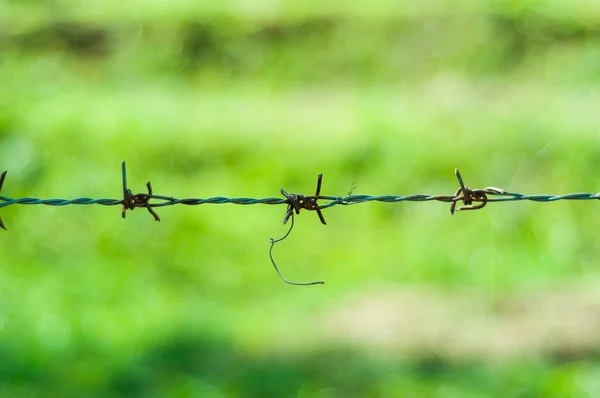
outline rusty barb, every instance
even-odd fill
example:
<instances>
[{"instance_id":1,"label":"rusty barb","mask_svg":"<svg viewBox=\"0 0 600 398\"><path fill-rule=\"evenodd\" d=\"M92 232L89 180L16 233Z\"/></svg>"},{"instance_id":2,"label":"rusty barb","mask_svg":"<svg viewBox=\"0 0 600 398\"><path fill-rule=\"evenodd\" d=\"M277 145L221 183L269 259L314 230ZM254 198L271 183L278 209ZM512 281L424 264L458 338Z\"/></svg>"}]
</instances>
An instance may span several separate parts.
<instances>
[{"instance_id":1,"label":"rusty barb","mask_svg":"<svg viewBox=\"0 0 600 398\"><path fill-rule=\"evenodd\" d=\"M461 175L458 169L455 169L455 174L460 185L456 192L452 198L452 202L450 210L451 214L454 214L457 202L462 201L464 205L455 211L474 210L481 209L487 205L488 201L488 195L506 195L508 193L502 189L493 187L488 187L484 189L475 189L473 190L467 187L464 183ZM479 203L475 205L474 202Z\"/></svg>"},{"instance_id":2,"label":"rusty barb","mask_svg":"<svg viewBox=\"0 0 600 398\"><path fill-rule=\"evenodd\" d=\"M122 218L126 219L126 210L133 210L138 207L143 207L147 209L157 222L161 220L158 214L154 211L148 201L153 197L153 189L149 180L146 185L148 190L148 194L141 193L134 195L127 185L126 164L124 160L122 163L122 174L123 192L122 211Z\"/></svg>"},{"instance_id":3,"label":"rusty barb","mask_svg":"<svg viewBox=\"0 0 600 398\"><path fill-rule=\"evenodd\" d=\"M455 173L459 186L454 195L438 195L434 196L427 194L371 196L353 193L356 186L354 182L346 197L321 195L322 174L318 175L316 190L314 195L290 194L283 189L279 190L285 198L274 198L220 197L179 199L168 196L155 195L150 182L146 183L147 193L133 194L127 184L126 163L122 161L122 199L95 199L83 197L71 199L43 199L27 197L21 198L12 198L0 196L0 208L18 204L27 205L36 205L41 204L51 206L82 205L96 205L111 206L120 205L122 209L121 215L125 219L127 210L133 210L137 208L146 208L156 221L160 221L158 214L154 211L155 207L178 205L230 204L247 205L265 204L270 205L286 205L287 209L283 221L285 225L291 217L290 227L285 235L279 239L270 239L271 245L269 253L272 263L281 279L290 284L303 285L324 284L322 281L303 283L291 282L283 277L273 259L272 252L274 244L287 238L294 226L294 214L299 214L302 209L316 212L322 224L327 225L322 210L339 205L351 205L374 202L388 203L437 201L451 204L450 212L481 209L491 202L528 201L547 203L562 200L600 200L600 193L572 193L561 195L528 195L506 191L500 188L490 187L482 189L471 189L466 186L459 171L455 168ZM0 176L0 194L8 172L4 171ZM0 228L7 229L0 217ZM462 205L457 208L459 201Z\"/></svg>"},{"instance_id":4,"label":"rusty barb","mask_svg":"<svg viewBox=\"0 0 600 398\"><path fill-rule=\"evenodd\" d=\"M305 196L301 194L289 194L283 189L279 190L286 199L288 206L283 222L283 225L287 223L288 219L292 216L294 211L295 211L298 215L301 209L312 210L316 211L322 224L326 225L327 224L322 213L321 208L317 203L317 200L322 199L328 199L328 197L321 196L320 193L322 182L322 174L319 173L317 183L316 192L314 196Z\"/></svg>"}]
</instances>

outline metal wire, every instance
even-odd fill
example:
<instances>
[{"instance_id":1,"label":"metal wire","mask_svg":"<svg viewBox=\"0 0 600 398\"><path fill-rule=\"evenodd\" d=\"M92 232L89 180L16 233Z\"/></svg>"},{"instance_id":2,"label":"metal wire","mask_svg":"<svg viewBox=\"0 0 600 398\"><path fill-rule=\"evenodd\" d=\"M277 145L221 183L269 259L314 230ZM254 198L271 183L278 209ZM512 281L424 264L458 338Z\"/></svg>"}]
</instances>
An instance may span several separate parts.
<instances>
[{"instance_id":1,"label":"metal wire","mask_svg":"<svg viewBox=\"0 0 600 398\"><path fill-rule=\"evenodd\" d=\"M289 230L281 239L270 239L271 244L269 255L277 273L283 281L296 285L324 284L322 281L306 283L292 282L283 277L273 259L272 252L274 244L287 238L294 226L294 212L298 215L301 209L316 211L322 224L327 224L321 211L339 205L352 205L376 202L388 203L437 201L451 204L450 212L481 209L491 202L531 201L541 203L546 203L564 200L600 200L600 193L573 193L561 195L529 195L507 191L492 186L482 189L469 189L464 183L459 171L455 168L455 174L460 186L453 195L431 195L427 194L370 196L351 194L356 187L354 183L348 195L344 197L320 195L322 175L318 175L316 195L289 194L281 188L282 198L247 198L243 197L233 198L221 197L177 199L171 196L155 195L149 181L146 185L149 193L133 194L127 185L126 164L122 162L123 199L96 199L83 197L71 199L41 199L28 197L20 198L11 198L0 195L0 208L15 205L41 205L54 206L83 205L122 206L122 217L126 218L126 211L141 207L146 208L157 222L161 220L153 208L177 205L195 206L199 205L218 204L255 205L259 204L276 205L288 205L284 218L284 224L292 217L292 222ZM4 171L0 176L0 193L8 172ZM1 217L0 228L7 229ZM457 202L462 202L462 206L456 210ZM328 201L322 205L318 204L319 200Z\"/></svg>"},{"instance_id":2,"label":"metal wire","mask_svg":"<svg viewBox=\"0 0 600 398\"><path fill-rule=\"evenodd\" d=\"M302 286L306 286L320 284L324 284L324 281L304 282L294 282L290 281L283 276L277 266L272 254L273 248L275 244L284 240L287 238L293 229L294 225L294 216L292 212L291 217L291 222L290 227L286 233L282 238L276 239L270 238L271 246L270 245L269 255L272 263L277 273L282 280L287 283L293 285Z\"/></svg>"},{"instance_id":3,"label":"metal wire","mask_svg":"<svg viewBox=\"0 0 600 398\"><path fill-rule=\"evenodd\" d=\"M456 201L455 196L436 196L425 194L417 194L413 195L385 195L381 196L361 195L352 195L344 197L326 196L320 196L319 199L331 201L319 207L325 209L339 205L348 205L372 202L395 203L406 201L411 202L417 202L436 201L450 203ZM276 205L289 204L285 198L246 198L242 197L236 198L219 197L178 199L173 197L168 197L157 195L147 195L148 199L162 200L162 203L150 203L149 207L160 207L176 205L232 204L243 205L252 205L261 204ZM122 205L122 199L94 199L90 198L58 199L17 198L13 199L8 197L0 196L0 208L16 204L31 205L65 206L70 205L89 205L96 204L106 206ZM545 203L563 200L600 200L600 194L584 193L575 193L560 195L529 195L512 192L497 193L492 191L486 194L501 197L488 197L487 202L531 201Z\"/></svg>"}]
</instances>

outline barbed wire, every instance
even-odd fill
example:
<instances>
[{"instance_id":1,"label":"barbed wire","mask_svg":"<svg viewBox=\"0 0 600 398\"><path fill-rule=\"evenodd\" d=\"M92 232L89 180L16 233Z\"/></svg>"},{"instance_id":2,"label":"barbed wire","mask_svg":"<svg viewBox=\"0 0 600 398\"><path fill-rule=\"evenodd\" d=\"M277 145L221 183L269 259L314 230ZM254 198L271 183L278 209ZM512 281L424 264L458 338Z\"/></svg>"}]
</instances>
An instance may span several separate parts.
<instances>
[{"instance_id":1,"label":"barbed wire","mask_svg":"<svg viewBox=\"0 0 600 398\"><path fill-rule=\"evenodd\" d=\"M157 222L160 218L154 209L167 206L180 205L194 206L212 204L261 205L288 205L283 221L285 225L291 217L290 228L282 238L276 239L270 238L271 245L269 251L271 262L280 278L285 282L294 285L306 285L323 284L323 281L307 282L292 282L284 277L277 266L272 254L274 245L286 239L294 228L294 213L299 214L302 209L316 212L322 224L327 225L322 210L339 205L344 206L375 202L389 203L438 201L451 204L450 212L481 209L491 202L529 201L546 203L564 200L600 200L600 193L575 193L560 195L527 195L508 191L495 187L488 187L481 189L471 189L466 186L459 171L455 168L455 174L460 186L453 195L431 195L427 194L374 196L370 195L355 195L356 182L352 183L352 188L345 197L321 195L322 174L318 175L315 195L289 194L283 189L279 189L284 198L248 198L242 197L234 198L220 197L179 199L171 196L155 195L150 182L146 184L148 193L133 194L127 184L126 162L122 161L122 181L123 199L96 199L83 197L71 199L41 199L28 197L20 198L12 198L0 196L0 208L18 204L25 205L41 205L54 206L83 205L122 206L121 216L126 219L126 211L145 207ZM7 170L0 175L0 194L6 178ZM0 228L7 229L0 216ZM320 200L329 202L321 205L316 202ZM457 202L462 202L462 207L456 208Z\"/></svg>"}]
</instances>

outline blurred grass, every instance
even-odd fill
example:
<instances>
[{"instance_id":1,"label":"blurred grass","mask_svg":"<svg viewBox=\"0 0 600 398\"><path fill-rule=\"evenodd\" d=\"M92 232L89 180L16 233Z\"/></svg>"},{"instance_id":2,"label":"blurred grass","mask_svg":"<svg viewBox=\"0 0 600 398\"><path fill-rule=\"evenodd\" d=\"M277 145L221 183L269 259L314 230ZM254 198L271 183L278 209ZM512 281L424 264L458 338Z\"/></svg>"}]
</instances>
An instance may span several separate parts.
<instances>
[{"instance_id":1,"label":"blurred grass","mask_svg":"<svg viewBox=\"0 0 600 398\"><path fill-rule=\"evenodd\" d=\"M459 167L470 187L496 186L523 193L595 192L600 145L598 138L599 6L587 1L405 2L374 1L365 3L279 2L145 2L81 4L66 1L0 1L0 167L10 171L2 194L12 197L119 197L121 160L127 160L130 188L140 193L149 179L157 193L182 197L236 196L275 197L282 186L289 192L312 192L318 172L324 174L323 194L344 195L356 180L358 194L448 194L456 189L452 168ZM279 282L268 259L268 238L281 236L284 207L234 205L160 208L160 225L140 209L121 221L118 208L14 206L0 210L10 231L0 238L0 391L3 396L51 395L240 396L597 396L598 392L597 338L584 344L537 341L526 354L495 358L472 348L463 358L441 343L404 351L412 336L396 336L377 348L341 334L334 340L326 320L335 316L358 291L372 295L389 288L401 291L424 285L441 294L472 294L474 305L449 301L446 308L424 298L422 304L450 325L456 313L482 322L497 316L495 310L474 311L475 302L508 303L517 295L533 296L561 289L595 294L599 277L595 202L564 202L548 204L508 203L449 217L448 206L437 203L367 204L326 210L327 227L318 224L315 214L301 214L291 238L274 249L284 275L295 280L325 279L325 286L298 290ZM557 317L576 310L595 320L599 306L592 301L555 311ZM376 328L380 320L358 310L354 322ZM565 328L593 330L595 324L565 317ZM478 348L486 331L468 330ZM418 323L411 334L428 334Z\"/></svg>"}]
</instances>

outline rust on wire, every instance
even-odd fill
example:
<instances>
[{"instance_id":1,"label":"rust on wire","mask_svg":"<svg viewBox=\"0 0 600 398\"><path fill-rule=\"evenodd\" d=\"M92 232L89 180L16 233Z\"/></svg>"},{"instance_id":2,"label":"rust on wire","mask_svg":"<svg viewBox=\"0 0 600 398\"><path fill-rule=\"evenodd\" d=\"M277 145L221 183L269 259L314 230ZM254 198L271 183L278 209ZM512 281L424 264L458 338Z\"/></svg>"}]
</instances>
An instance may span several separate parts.
<instances>
[{"instance_id":1,"label":"rust on wire","mask_svg":"<svg viewBox=\"0 0 600 398\"><path fill-rule=\"evenodd\" d=\"M455 211L472 210L480 209L485 207L488 202L487 191L484 189L478 189L472 190L465 185L458 169L455 169L455 174L460 185L453 197L450 210L451 214L454 214L457 202L462 200L463 205ZM474 206L473 202L480 202Z\"/></svg>"},{"instance_id":2,"label":"rust on wire","mask_svg":"<svg viewBox=\"0 0 600 398\"><path fill-rule=\"evenodd\" d=\"M455 211L474 210L480 209L486 206L491 201L488 197L488 195L504 196L516 196L508 192L503 189L495 187L487 187L484 189L471 189L466 186L458 169L455 169L455 174L459 183L459 187L453 197L449 198L451 202L451 207L450 211L453 215ZM461 200L464 204L460 208L456 209L456 203ZM445 201L444 197L436 197L436 200Z\"/></svg>"},{"instance_id":3,"label":"rust on wire","mask_svg":"<svg viewBox=\"0 0 600 398\"><path fill-rule=\"evenodd\" d=\"M122 163L122 176L123 192L122 211L122 218L126 218L126 210L133 210L138 207L143 207L147 209L157 222L161 220L158 214L154 211L149 203L149 199L153 198L153 190L150 182L148 181L146 185L148 190L148 194L141 193L134 195L131 190L127 188L126 165L125 160Z\"/></svg>"},{"instance_id":4,"label":"rust on wire","mask_svg":"<svg viewBox=\"0 0 600 398\"><path fill-rule=\"evenodd\" d=\"M316 192L314 196L305 196L301 194L289 194L283 189L279 190L285 198L286 196L288 207L283 222L285 225L295 210L298 215L301 209L312 210L316 211L322 224L326 225L326 222L322 213L321 208L317 203L317 200L322 199L328 199L320 195L320 193L322 182L322 174L319 173L317 183Z\"/></svg>"}]
</instances>

